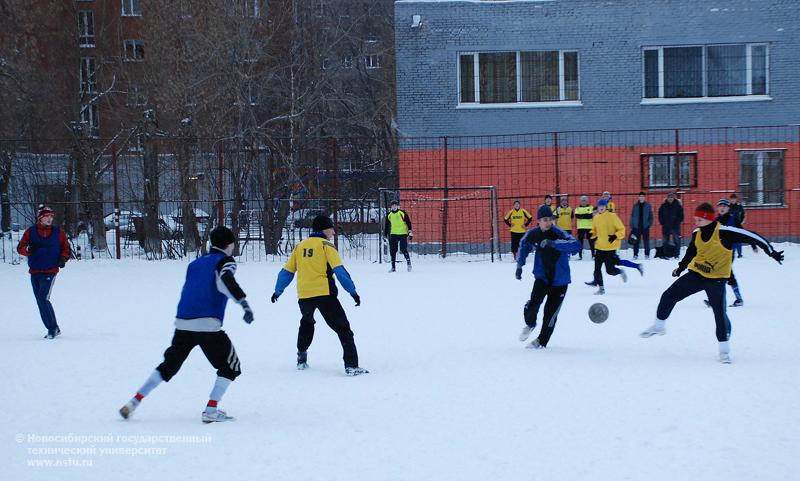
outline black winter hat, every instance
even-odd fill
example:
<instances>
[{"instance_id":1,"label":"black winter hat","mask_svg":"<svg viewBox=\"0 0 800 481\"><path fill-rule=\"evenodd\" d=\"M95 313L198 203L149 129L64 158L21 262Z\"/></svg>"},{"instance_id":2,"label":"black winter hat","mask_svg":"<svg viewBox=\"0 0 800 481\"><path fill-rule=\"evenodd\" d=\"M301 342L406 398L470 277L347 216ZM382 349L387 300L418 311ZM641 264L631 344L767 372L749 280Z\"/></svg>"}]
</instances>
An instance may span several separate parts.
<instances>
[{"instance_id":1,"label":"black winter hat","mask_svg":"<svg viewBox=\"0 0 800 481\"><path fill-rule=\"evenodd\" d=\"M235 237L232 231L228 228L224 226L218 226L211 231L210 235L211 245L218 248L223 249L229 245L235 242Z\"/></svg>"},{"instance_id":2,"label":"black winter hat","mask_svg":"<svg viewBox=\"0 0 800 481\"><path fill-rule=\"evenodd\" d=\"M549 206L545 205L543 205L538 208L537 213L537 220L547 217L552 218L553 214L552 210Z\"/></svg>"},{"instance_id":3,"label":"black winter hat","mask_svg":"<svg viewBox=\"0 0 800 481\"><path fill-rule=\"evenodd\" d=\"M334 227L333 221L327 216L323 215L318 215L313 219L312 224L312 230L320 232L330 228Z\"/></svg>"}]
</instances>

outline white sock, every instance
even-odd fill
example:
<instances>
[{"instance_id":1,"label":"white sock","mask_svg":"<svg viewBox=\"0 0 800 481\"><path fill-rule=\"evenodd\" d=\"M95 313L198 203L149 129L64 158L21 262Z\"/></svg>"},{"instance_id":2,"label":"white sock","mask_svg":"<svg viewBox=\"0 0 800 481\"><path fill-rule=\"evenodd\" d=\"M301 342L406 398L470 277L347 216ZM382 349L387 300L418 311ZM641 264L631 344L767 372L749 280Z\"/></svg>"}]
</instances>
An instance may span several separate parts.
<instances>
[{"instance_id":1,"label":"white sock","mask_svg":"<svg viewBox=\"0 0 800 481\"><path fill-rule=\"evenodd\" d=\"M143 385L137 392L136 396L132 400L135 406L156 387L163 381L163 379L159 371L156 368L153 372Z\"/></svg>"},{"instance_id":2,"label":"white sock","mask_svg":"<svg viewBox=\"0 0 800 481\"><path fill-rule=\"evenodd\" d=\"M730 343L729 341L725 341L723 342L719 342L719 350L720 354L729 354L730 352Z\"/></svg>"},{"instance_id":3,"label":"white sock","mask_svg":"<svg viewBox=\"0 0 800 481\"><path fill-rule=\"evenodd\" d=\"M217 405L226 391L232 380L223 377L217 376L214 386L209 397L209 401L206 408L206 412L215 412L217 409Z\"/></svg>"},{"instance_id":4,"label":"white sock","mask_svg":"<svg viewBox=\"0 0 800 481\"><path fill-rule=\"evenodd\" d=\"M662 320L656 317L654 324L654 325L657 329L662 330L665 328L665 320Z\"/></svg>"}]
</instances>

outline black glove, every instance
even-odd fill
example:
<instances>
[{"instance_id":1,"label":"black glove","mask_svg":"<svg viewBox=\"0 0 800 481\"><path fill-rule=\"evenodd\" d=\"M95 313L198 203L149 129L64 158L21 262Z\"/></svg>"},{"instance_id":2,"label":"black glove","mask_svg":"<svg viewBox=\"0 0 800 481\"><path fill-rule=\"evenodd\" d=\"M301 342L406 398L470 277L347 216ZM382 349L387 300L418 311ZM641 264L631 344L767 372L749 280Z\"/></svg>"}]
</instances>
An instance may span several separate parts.
<instances>
[{"instance_id":1,"label":"black glove","mask_svg":"<svg viewBox=\"0 0 800 481\"><path fill-rule=\"evenodd\" d=\"M241 300L240 304L244 310L244 314L243 319L247 324L251 324L254 320L254 316L253 312L248 303L246 300Z\"/></svg>"},{"instance_id":2,"label":"black glove","mask_svg":"<svg viewBox=\"0 0 800 481\"><path fill-rule=\"evenodd\" d=\"M770 255L770 257L777 261L781 265L783 260L784 260L784 256L783 251L773 251Z\"/></svg>"},{"instance_id":3,"label":"black glove","mask_svg":"<svg viewBox=\"0 0 800 481\"><path fill-rule=\"evenodd\" d=\"M278 300L279 296L280 295L276 293L273 293L272 297L271 295L271 302L274 303Z\"/></svg>"},{"instance_id":4,"label":"black glove","mask_svg":"<svg viewBox=\"0 0 800 481\"><path fill-rule=\"evenodd\" d=\"M515 273L515 277L517 280L521 280L522 278L522 268L521 266L517 266Z\"/></svg>"},{"instance_id":5,"label":"black glove","mask_svg":"<svg viewBox=\"0 0 800 481\"><path fill-rule=\"evenodd\" d=\"M412 231L408 231L408 241L412 241L413 236Z\"/></svg>"},{"instance_id":6,"label":"black glove","mask_svg":"<svg viewBox=\"0 0 800 481\"><path fill-rule=\"evenodd\" d=\"M355 306L357 307L360 306L361 301L360 296L356 293L352 294L351 295L351 296L355 302Z\"/></svg>"},{"instance_id":7,"label":"black glove","mask_svg":"<svg viewBox=\"0 0 800 481\"><path fill-rule=\"evenodd\" d=\"M59 258L58 267L60 268L64 268L67 261L67 258L66 258L62 256L62 257Z\"/></svg>"},{"instance_id":8,"label":"black glove","mask_svg":"<svg viewBox=\"0 0 800 481\"><path fill-rule=\"evenodd\" d=\"M543 249L549 247L550 242L548 239L544 239L539 243L539 247Z\"/></svg>"},{"instance_id":9,"label":"black glove","mask_svg":"<svg viewBox=\"0 0 800 481\"><path fill-rule=\"evenodd\" d=\"M609 243L612 243L617 240L617 236L614 234L612 234L608 236L608 239Z\"/></svg>"},{"instance_id":10,"label":"black glove","mask_svg":"<svg viewBox=\"0 0 800 481\"><path fill-rule=\"evenodd\" d=\"M679 267L672 271L672 276L674 277L678 277L681 275L682 269Z\"/></svg>"}]
</instances>

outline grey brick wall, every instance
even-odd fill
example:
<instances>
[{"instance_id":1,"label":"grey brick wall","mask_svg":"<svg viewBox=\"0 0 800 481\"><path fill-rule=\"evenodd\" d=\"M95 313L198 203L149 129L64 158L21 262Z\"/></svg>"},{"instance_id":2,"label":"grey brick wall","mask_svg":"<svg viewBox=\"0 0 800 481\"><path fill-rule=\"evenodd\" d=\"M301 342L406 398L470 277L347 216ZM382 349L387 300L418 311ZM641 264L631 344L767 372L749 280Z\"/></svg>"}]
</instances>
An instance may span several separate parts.
<instances>
[{"instance_id":1,"label":"grey brick wall","mask_svg":"<svg viewBox=\"0 0 800 481\"><path fill-rule=\"evenodd\" d=\"M800 0L573 0L496 2L400 0L395 5L398 124L403 134L409 136L474 135L576 130L709 127L800 123ZM770 43L770 101L665 105L641 105L643 74L642 46L748 42ZM577 49L580 53L579 71L581 107L480 109L457 109L457 59L460 51L537 50ZM411 15L422 15L422 27L411 29Z\"/></svg>"}]
</instances>

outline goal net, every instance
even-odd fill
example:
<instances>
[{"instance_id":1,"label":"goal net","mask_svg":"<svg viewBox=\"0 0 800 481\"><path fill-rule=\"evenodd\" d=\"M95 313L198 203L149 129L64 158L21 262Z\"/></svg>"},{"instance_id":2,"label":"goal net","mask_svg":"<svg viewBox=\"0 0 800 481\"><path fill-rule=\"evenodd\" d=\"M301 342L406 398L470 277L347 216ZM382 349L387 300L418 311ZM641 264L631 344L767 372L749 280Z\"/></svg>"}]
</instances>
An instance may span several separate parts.
<instances>
[{"instance_id":1,"label":"goal net","mask_svg":"<svg viewBox=\"0 0 800 481\"><path fill-rule=\"evenodd\" d=\"M497 198L495 186L476 186L470 187L381 189L379 209L383 226L392 201L397 200L400 204L400 208L407 212L412 224L413 238L409 245L409 251L412 255L435 255L443 258L458 257L466 257L476 260L494 260L498 252L497 209ZM382 241L380 258L385 263L389 258L388 243Z\"/></svg>"}]
</instances>

